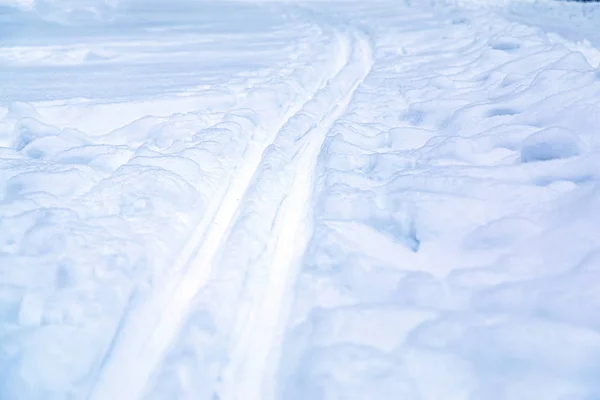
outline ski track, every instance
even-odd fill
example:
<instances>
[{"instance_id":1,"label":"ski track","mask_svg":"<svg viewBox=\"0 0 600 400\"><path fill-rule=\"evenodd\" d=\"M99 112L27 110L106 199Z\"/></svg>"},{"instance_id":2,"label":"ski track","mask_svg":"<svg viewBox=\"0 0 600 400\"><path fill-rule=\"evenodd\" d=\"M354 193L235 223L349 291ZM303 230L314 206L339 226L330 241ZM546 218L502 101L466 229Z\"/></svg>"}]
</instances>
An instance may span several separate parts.
<instances>
[{"instance_id":1,"label":"ski track","mask_svg":"<svg viewBox=\"0 0 600 400\"><path fill-rule=\"evenodd\" d=\"M269 358L276 359L278 354L271 352L277 349L282 334L280 322L283 315L287 296L297 268L310 236L311 199L316 162L324 140L331 127L344 112L351 100L354 92L367 75L371 66L371 49L366 39L358 37L354 45L353 52L354 63L344 69L330 87L341 81L342 96L325 111L316 126L301 136L305 142L301 150L297 153L294 170L296 174L291 187L284 200L279 211L276 225L270 239L273 245L266 247L274 249L267 266L268 274L268 282L259 295L239 313L233 332L233 346L231 358L223 374L222 392L218 396L222 399L266 400L274 397L273 385L264 386L264 382L274 382L274 371L267 370Z\"/></svg>"},{"instance_id":2,"label":"ski track","mask_svg":"<svg viewBox=\"0 0 600 400\"><path fill-rule=\"evenodd\" d=\"M203 73L195 58L223 57L203 101L204 84L187 99L75 106L41 105L39 111L25 103L0 109L1 162L13 177L0 180L6 186L0 223L0 287L0 390L0 399L160 400L165 399L253 400L382 399L393 398L431 400L599 399L600 321L597 314L600 267L600 241L594 221L600 220L600 138L600 53L592 19L571 15L572 28L562 26L568 3L482 7L477 1L435 0L426 5L388 0L305 6L286 5L281 38L272 24L253 39L253 28L219 53L221 36L215 34L214 47L177 32L175 41L128 44L140 51L90 51L84 46L0 48L0 57L9 61L8 73L22 67L24 78L41 81L56 67L89 64L79 72L85 76L103 63L126 64L137 59L146 77L161 77L136 98L173 84L161 68L144 68L168 57L189 82ZM40 93L8 82L8 97L42 98ZM87 88L71 73L73 93L98 93L96 76ZM304 35L287 35L289 16L306 22L292 28L311 30ZM238 61L245 66L239 76L220 69ZM240 22L268 23L241 10ZM174 141L192 135L203 138L183 145ZM186 240L162 240L176 231ZM83 131L94 124L89 133L108 137L89 139ZM144 184L128 193L138 174ZM163 246L162 257L146 251ZM240 128L218 131L227 122ZM204 114L203 103L215 105ZM116 119L100 123L110 113Z\"/></svg>"},{"instance_id":3,"label":"ski track","mask_svg":"<svg viewBox=\"0 0 600 400\"><path fill-rule=\"evenodd\" d=\"M194 231L171 269L177 273L165 283L162 292L139 305L135 304L135 295L122 321L102 367L88 397L90 400L117 399L129 400L140 398L149 379L177 334L199 290L206 284L215 265L216 258L223 246L246 193L253 184L254 177L263 162L263 154L294 117L305 116L304 109L318 95L332 85L348 78L348 71L355 72L347 49L342 51L345 59L330 79L301 105L290 109L284 119L284 123L263 143L250 142L243 161L233 173L232 180L211 203L205 217ZM277 248L272 265L291 265L300 254L294 240L299 232L307 212L296 212L304 207L311 190L311 176L317 155L328 127L338 118L349 102L355 89L364 77L365 68L360 68L361 74L349 82L343 98L333 99L316 128L307 132L307 143L299 154L298 168L299 172L285 207L285 223L288 227L277 241ZM257 391L259 387L252 383L253 376L248 374L247 368L255 368L257 363L264 363L266 357L257 358L253 364L244 364L245 357L238 355L233 357L232 363L236 372L242 364L242 374L245 378L234 393L241 393L249 389ZM249 330L253 336L262 335L260 348L254 347L253 354L258 349L266 351L276 323L277 312L268 320L261 319L259 324ZM264 300L268 302L282 298L286 277L285 270L278 268L269 283L269 290L276 289ZM360 46L363 57L361 67L368 65L370 58L370 50L363 39ZM338 34L342 49L349 47L352 38ZM269 313L276 312L273 308L279 304L260 304ZM246 353L248 348L238 348L238 353ZM243 346L257 346L250 342Z\"/></svg>"}]
</instances>

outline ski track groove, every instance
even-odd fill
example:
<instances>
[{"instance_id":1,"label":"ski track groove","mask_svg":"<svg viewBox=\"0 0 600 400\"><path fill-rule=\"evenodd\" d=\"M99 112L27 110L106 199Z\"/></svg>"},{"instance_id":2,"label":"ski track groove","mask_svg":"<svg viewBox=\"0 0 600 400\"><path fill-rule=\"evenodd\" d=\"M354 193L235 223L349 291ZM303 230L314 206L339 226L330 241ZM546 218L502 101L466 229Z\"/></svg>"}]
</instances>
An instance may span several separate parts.
<instances>
[{"instance_id":1,"label":"ski track groove","mask_svg":"<svg viewBox=\"0 0 600 400\"><path fill-rule=\"evenodd\" d=\"M269 255L266 268L268 272L267 283L254 301L239 308L237 320L233 330L231 358L223 373L223 380L218 398L222 400L269 400L275 398L274 369L269 367L269 360L274 368L278 355L286 306L290 295L291 285L312 232L310 221L311 211L311 201L316 163L324 141L330 129L346 110L356 90L369 73L372 63L372 51L367 40L357 35L354 41L351 57L358 58L338 74L336 83L341 85L341 97L332 99L331 107L320 117L315 126L299 136L304 143L295 157L294 177L290 188L286 194L278 214L277 222L269 239L273 253ZM324 93L326 98L331 93Z\"/></svg>"},{"instance_id":2,"label":"ski track groove","mask_svg":"<svg viewBox=\"0 0 600 400\"><path fill-rule=\"evenodd\" d=\"M302 113L303 109L313 98L332 82L349 63L349 57L346 53L346 59L307 100L289 110L282 123L269 139L260 144L253 141L249 143L242 162L233 173L231 183L222 189L222 195L215 198L221 201L212 201L204 217L187 242L173 267L173 272L183 271L168 279L160 293L144 301L139 305L135 305L135 293L125 312L125 316L120 323L95 381L92 385L87 397L90 400L135 400L142 396L148 380L163 357L180 328L182 322L187 315L194 298L198 291L205 285L211 274L214 259L226 238L247 190L252 186L253 177L261 164L263 152L275 141L279 133L294 116ZM349 39L338 34L342 47L347 47Z\"/></svg>"}]
</instances>

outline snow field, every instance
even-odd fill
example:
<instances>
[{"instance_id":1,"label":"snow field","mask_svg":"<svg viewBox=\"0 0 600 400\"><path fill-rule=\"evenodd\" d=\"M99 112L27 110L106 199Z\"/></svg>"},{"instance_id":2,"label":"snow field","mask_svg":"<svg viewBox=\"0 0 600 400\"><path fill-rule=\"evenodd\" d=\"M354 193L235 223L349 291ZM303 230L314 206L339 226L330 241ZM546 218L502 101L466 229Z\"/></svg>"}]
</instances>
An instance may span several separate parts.
<instances>
[{"instance_id":1,"label":"snow field","mask_svg":"<svg viewBox=\"0 0 600 400\"><path fill-rule=\"evenodd\" d=\"M598 192L600 108L598 6L544 1L360 1L258 4L230 2L88 1L1 2L0 61L0 90L0 399L85 399L336 400L340 399L499 400L590 400L600 398L599 236L600 196Z\"/></svg>"}]
</instances>

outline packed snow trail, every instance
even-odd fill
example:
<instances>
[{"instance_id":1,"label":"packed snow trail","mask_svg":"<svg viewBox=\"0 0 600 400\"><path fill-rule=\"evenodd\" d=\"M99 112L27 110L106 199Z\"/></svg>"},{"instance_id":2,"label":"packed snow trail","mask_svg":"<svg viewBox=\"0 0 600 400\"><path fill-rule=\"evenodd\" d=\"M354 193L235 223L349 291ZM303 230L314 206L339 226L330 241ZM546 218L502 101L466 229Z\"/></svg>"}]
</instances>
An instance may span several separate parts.
<instances>
[{"instance_id":1,"label":"packed snow trail","mask_svg":"<svg viewBox=\"0 0 600 400\"><path fill-rule=\"evenodd\" d=\"M122 1L63 5L60 0L32 3L35 12L2 8L3 35L0 51L0 131L0 400L84 399L331 400L343 399L470 400L591 400L600 398L600 230L600 60L596 28L600 23L600 5L563 2L436 0L426 2L389 0L291 3Z\"/></svg>"},{"instance_id":2,"label":"packed snow trail","mask_svg":"<svg viewBox=\"0 0 600 400\"><path fill-rule=\"evenodd\" d=\"M188 314L193 298L204 285L215 267L215 258L225 244L234 216L243 213L243 200L251 185L259 185L255 176L265 162L263 154L267 148L278 141L278 137L298 128L298 121L311 129L306 132L294 132L300 138L306 135L306 145L299 151L297 171L308 175L295 177L300 187L287 194L288 198L295 198L291 212L288 205L283 211L291 214L285 232L293 236L288 239L284 233L277 242L273 263L292 264L294 254L301 250L294 241L295 232L306 217L305 213L295 209L309 199L311 166L316 160L321 141L326 135L326 130L311 127L330 126L350 99L353 91L366 73L366 68L358 68L369 65L368 46L364 40L356 44L354 38L340 37L340 70L336 67L333 75L325 87L318 90L303 106L291 111L286 123L262 144L251 143L224 194L213 199L204 219L187 243L172 269L183 273L164 284L164 293L159 293L141 308L130 311L124 320L91 395L91 399L115 398L120 399L134 399L139 397L150 376L180 328L183 319ZM157 307L162 310L155 323L153 319ZM268 351L268 342L257 350ZM293 212L299 212L299 220L293 220ZM140 337L140 332L147 332L148 338ZM340 93L341 97L331 95Z\"/></svg>"},{"instance_id":3,"label":"packed snow trail","mask_svg":"<svg viewBox=\"0 0 600 400\"><path fill-rule=\"evenodd\" d=\"M289 293L312 230L311 219L312 191L314 184L317 158L330 128L345 111L356 89L368 74L371 66L371 49L368 39L360 36L354 39L348 63L335 79L317 96L324 97L324 101L317 97L313 98L314 106L310 111L315 121L310 125L310 130L298 137L302 142L302 146L294 156L294 175L292 184L282 203L270 239L273 253L267 263L268 281L257 298L250 304L239 310L240 315L233 328L231 357L223 374L222 391L219 395L222 399L268 400L274 398L274 383L275 371L266 371L268 358L273 363L279 356L272 354L273 349L279 347L279 341L283 332L280 320L289 301ZM254 264L248 268L258 267Z\"/></svg>"}]
</instances>

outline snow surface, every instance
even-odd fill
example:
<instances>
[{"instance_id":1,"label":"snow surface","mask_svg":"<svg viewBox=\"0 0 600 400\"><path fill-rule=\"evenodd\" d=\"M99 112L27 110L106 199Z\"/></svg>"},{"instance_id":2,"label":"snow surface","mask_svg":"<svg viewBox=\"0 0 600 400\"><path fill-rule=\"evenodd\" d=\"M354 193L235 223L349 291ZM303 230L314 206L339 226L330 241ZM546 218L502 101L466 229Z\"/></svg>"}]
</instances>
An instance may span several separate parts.
<instances>
[{"instance_id":1,"label":"snow surface","mask_svg":"<svg viewBox=\"0 0 600 400\"><path fill-rule=\"evenodd\" d=\"M123 399L292 400L385 399L448 400L594 400L600 398L600 27L600 5L543 1L476 0L287 2L0 0L0 400Z\"/></svg>"}]
</instances>

